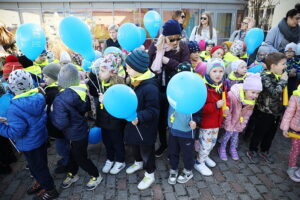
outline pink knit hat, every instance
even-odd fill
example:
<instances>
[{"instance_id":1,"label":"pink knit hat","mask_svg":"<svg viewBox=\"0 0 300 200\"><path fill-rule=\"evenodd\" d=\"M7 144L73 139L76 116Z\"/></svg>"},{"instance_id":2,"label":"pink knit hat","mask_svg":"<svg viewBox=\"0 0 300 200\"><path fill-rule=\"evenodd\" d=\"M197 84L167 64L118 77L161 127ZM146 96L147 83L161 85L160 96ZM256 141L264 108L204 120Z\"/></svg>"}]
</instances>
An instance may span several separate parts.
<instances>
[{"instance_id":1,"label":"pink knit hat","mask_svg":"<svg viewBox=\"0 0 300 200\"><path fill-rule=\"evenodd\" d=\"M262 91L262 84L260 74L258 73L252 74L254 73L247 73L247 76L244 81L243 85L243 89L246 90L251 90Z\"/></svg>"}]
</instances>

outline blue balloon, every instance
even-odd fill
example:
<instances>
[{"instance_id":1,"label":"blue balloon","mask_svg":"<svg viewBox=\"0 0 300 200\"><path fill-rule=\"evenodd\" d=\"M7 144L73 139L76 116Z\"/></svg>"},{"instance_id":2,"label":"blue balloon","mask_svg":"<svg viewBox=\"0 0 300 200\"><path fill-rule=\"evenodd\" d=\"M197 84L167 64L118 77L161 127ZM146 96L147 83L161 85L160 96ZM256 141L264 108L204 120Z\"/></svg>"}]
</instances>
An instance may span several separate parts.
<instances>
[{"instance_id":1,"label":"blue balloon","mask_svg":"<svg viewBox=\"0 0 300 200\"><path fill-rule=\"evenodd\" d=\"M247 48L247 52L249 55L253 53L256 49L257 48L260 46L264 39L264 33L262 29L258 28L252 28L247 32L245 37L245 41Z\"/></svg>"},{"instance_id":2,"label":"blue balloon","mask_svg":"<svg viewBox=\"0 0 300 200\"><path fill-rule=\"evenodd\" d=\"M117 36L118 41L122 48L128 51L131 51L140 46L140 34L137 27L134 24L130 23L125 23L119 28Z\"/></svg>"},{"instance_id":3,"label":"blue balloon","mask_svg":"<svg viewBox=\"0 0 300 200\"><path fill-rule=\"evenodd\" d=\"M86 71L90 72L92 70L91 65L92 67L92 63L89 61L84 59L82 62L82 66L81 67Z\"/></svg>"},{"instance_id":4,"label":"blue balloon","mask_svg":"<svg viewBox=\"0 0 300 200\"><path fill-rule=\"evenodd\" d=\"M136 111L138 103L138 100L136 95L134 91L129 87L123 84L118 84L111 86L104 94L103 104L108 113L117 118L125 119L128 121L132 121L136 118L137 114Z\"/></svg>"},{"instance_id":5,"label":"blue balloon","mask_svg":"<svg viewBox=\"0 0 300 200\"><path fill-rule=\"evenodd\" d=\"M18 47L27 58L33 61L34 60L40 55L45 48L46 44L46 38L45 34L43 30L39 25L31 23L27 23L20 26L19 27L16 32L16 42Z\"/></svg>"},{"instance_id":6,"label":"blue balloon","mask_svg":"<svg viewBox=\"0 0 300 200\"><path fill-rule=\"evenodd\" d=\"M96 50L94 51L95 53L95 60L102 57L102 53L100 51Z\"/></svg>"},{"instance_id":7,"label":"blue balloon","mask_svg":"<svg viewBox=\"0 0 300 200\"><path fill-rule=\"evenodd\" d=\"M248 72L255 73L259 73L263 71L264 67L263 66L259 64L260 65L256 65L248 69Z\"/></svg>"},{"instance_id":8,"label":"blue balloon","mask_svg":"<svg viewBox=\"0 0 300 200\"><path fill-rule=\"evenodd\" d=\"M146 39L146 33L145 29L141 27L137 27L139 34L139 39L140 45L143 45Z\"/></svg>"},{"instance_id":9,"label":"blue balloon","mask_svg":"<svg viewBox=\"0 0 300 200\"><path fill-rule=\"evenodd\" d=\"M104 54L107 54L112 52L115 53L122 53L121 49L120 49L116 47L109 47L104 50Z\"/></svg>"},{"instance_id":10,"label":"blue balloon","mask_svg":"<svg viewBox=\"0 0 300 200\"><path fill-rule=\"evenodd\" d=\"M155 11L152 10L147 12L144 17L144 25L149 34L152 38L155 38L156 36L157 35L162 23L162 19L159 13Z\"/></svg>"},{"instance_id":11,"label":"blue balloon","mask_svg":"<svg viewBox=\"0 0 300 200\"><path fill-rule=\"evenodd\" d=\"M60 22L59 27L59 34L62 40L66 46L82 55L85 59L91 62L95 59L95 53L93 47L92 36L87 25L82 21L78 18L73 16L70 16L66 17Z\"/></svg>"},{"instance_id":12,"label":"blue balloon","mask_svg":"<svg viewBox=\"0 0 300 200\"><path fill-rule=\"evenodd\" d=\"M11 100L13 97L13 95L9 93L7 93L3 95L0 98L0 117L6 117L7 115L7 111L10 104Z\"/></svg>"},{"instance_id":13,"label":"blue balloon","mask_svg":"<svg viewBox=\"0 0 300 200\"><path fill-rule=\"evenodd\" d=\"M102 135L101 128L97 127L94 127L90 129L88 139L89 144L96 144L102 141Z\"/></svg>"},{"instance_id":14,"label":"blue balloon","mask_svg":"<svg viewBox=\"0 0 300 200\"><path fill-rule=\"evenodd\" d=\"M207 90L204 82L202 78L198 75L192 72L185 71L177 74L171 78L167 87L167 98L170 104L177 112L185 114L190 114L194 113L198 111L202 108L206 101L207 95Z\"/></svg>"}]
</instances>

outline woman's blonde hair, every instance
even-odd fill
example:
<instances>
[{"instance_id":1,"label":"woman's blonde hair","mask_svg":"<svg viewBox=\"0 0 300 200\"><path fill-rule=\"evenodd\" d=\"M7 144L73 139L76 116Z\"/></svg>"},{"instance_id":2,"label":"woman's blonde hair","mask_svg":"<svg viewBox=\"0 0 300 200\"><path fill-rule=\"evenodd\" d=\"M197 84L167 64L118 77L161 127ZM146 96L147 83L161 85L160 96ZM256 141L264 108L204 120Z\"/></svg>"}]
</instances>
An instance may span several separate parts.
<instances>
[{"instance_id":1,"label":"woman's blonde hair","mask_svg":"<svg viewBox=\"0 0 300 200\"><path fill-rule=\"evenodd\" d=\"M210 35L210 39L212 39L213 35L213 24L211 16L211 14L207 12L205 12L201 14L201 16L204 15L208 18L208 23ZM201 37L201 34L203 27L200 19L200 24L198 29L198 33Z\"/></svg>"},{"instance_id":2,"label":"woman's blonde hair","mask_svg":"<svg viewBox=\"0 0 300 200\"><path fill-rule=\"evenodd\" d=\"M66 46L60 39L61 38L54 37L48 40L48 50L52 51L54 55L55 58L59 60L60 59L60 55L62 51L65 51L70 55L74 52Z\"/></svg>"},{"instance_id":3,"label":"woman's blonde hair","mask_svg":"<svg viewBox=\"0 0 300 200\"><path fill-rule=\"evenodd\" d=\"M0 44L3 45L9 45L13 43L14 41L14 36L11 32L7 30L6 26L1 22L0 23Z\"/></svg>"},{"instance_id":4,"label":"woman's blonde hair","mask_svg":"<svg viewBox=\"0 0 300 200\"><path fill-rule=\"evenodd\" d=\"M254 27L255 25L255 19L251 17L246 17L245 16L244 21L245 19L249 21L248 24L248 28L246 29L250 29Z\"/></svg>"},{"instance_id":5,"label":"woman's blonde hair","mask_svg":"<svg viewBox=\"0 0 300 200\"><path fill-rule=\"evenodd\" d=\"M125 84L125 80L122 76L121 78L118 74L112 74L110 78L110 83L111 85L120 84Z\"/></svg>"}]
</instances>

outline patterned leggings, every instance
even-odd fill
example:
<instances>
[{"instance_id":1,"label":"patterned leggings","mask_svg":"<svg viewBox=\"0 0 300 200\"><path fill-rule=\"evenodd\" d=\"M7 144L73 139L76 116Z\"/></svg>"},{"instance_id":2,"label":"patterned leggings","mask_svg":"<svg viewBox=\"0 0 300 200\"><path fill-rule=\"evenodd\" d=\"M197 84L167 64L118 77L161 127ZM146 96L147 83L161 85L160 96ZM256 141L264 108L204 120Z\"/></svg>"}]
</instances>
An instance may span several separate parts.
<instances>
[{"instance_id":1,"label":"patterned leggings","mask_svg":"<svg viewBox=\"0 0 300 200\"><path fill-rule=\"evenodd\" d=\"M300 151L300 139L296 139L292 138L292 145L289 157L289 167L296 167L297 165L297 159L299 155Z\"/></svg>"},{"instance_id":2,"label":"patterned leggings","mask_svg":"<svg viewBox=\"0 0 300 200\"><path fill-rule=\"evenodd\" d=\"M234 132L226 131L225 135L222 137L221 142L221 149L226 149L227 144L230 139L231 139L230 149L236 149L238 145L238 140L239 134L238 132Z\"/></svg>"},{"instance_id":3,"label":"patterned leggings","mask_svg":"<svg viewBox=\"0 0 300 200\"><path fill-rule=\"evenodd\" d=\"M199 134L199 144L200 142L199 151L199 161L200 163L204 163L211 151L215 145L217 140L219 128L213 128L211 129L200 129Z\"/></svg>"}]
</instances>

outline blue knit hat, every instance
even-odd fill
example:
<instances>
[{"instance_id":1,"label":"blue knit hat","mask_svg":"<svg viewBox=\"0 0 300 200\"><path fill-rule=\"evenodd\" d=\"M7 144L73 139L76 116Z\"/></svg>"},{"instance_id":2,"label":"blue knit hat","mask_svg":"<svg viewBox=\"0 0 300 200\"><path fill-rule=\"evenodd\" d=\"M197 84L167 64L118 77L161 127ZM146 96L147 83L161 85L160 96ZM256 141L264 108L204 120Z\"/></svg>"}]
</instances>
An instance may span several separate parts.
<instances>
[{"instance_id":1,"label":"blue knit hat","mask_svg":"<svg viewBox=\"0 0 300 200\"><path fill-rule=\"evenodd\" d=\"M130 54L128 55L125 61L131 68L140 73L143 73L147 71L150 61L149 56L145 51L141 50L135 50Z\"/></svg>"},{"instance_id":2,"label":"blue knit hat","mask_svg":"<svg viewBox=\"0 0 300 200\"><path fill-rule=\"evenodd\" d=\"M163 26L163 33L161 33L165 36L176 35L181 35L181 28L177 20L175 20L171 19L173 20L168 20Z\"/></svg>"},{"instance_id":3,"label":"blue knit hat","mask_svg":"<svg viewBox=\"0 0 300 200\"><path fill-rule=\"evenodd\" d=\"M188 46L190 53L199 52L200 52L200 48L197 42L195 41L189 41Z\"/></svg>"}]
</instances>

